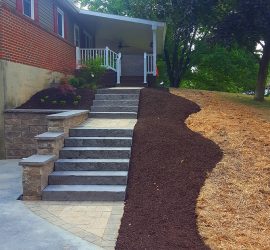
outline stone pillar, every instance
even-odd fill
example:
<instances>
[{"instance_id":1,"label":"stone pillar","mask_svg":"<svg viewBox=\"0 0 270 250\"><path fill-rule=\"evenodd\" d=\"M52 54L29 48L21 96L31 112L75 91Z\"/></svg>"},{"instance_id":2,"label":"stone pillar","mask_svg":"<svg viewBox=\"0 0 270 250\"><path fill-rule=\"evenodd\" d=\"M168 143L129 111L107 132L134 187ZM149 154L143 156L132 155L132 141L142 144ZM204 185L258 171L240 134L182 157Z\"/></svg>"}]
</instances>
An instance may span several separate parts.
<instances>
[{"instance_id":1,"label":"stone pillar","mask_svg":"<svg viewBox=\"0 0 270 250\"><path fill-rule=\"evenodd\" d=\"M54 166L54 162L57 158L56 156L52 155L33 155L23 160L18 164L22 166L23 166L23 200L41 200L42 196L42 192L44 188L48 185L48 178L49 174L53 172Z\"/></svg>"}]
</instances>

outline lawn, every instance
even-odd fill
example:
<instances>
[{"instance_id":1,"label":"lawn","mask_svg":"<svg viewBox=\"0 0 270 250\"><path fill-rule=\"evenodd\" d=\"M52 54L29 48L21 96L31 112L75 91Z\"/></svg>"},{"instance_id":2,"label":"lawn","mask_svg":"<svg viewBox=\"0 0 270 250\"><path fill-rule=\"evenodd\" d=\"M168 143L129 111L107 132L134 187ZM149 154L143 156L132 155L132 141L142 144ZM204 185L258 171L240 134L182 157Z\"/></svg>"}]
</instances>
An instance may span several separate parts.
<instances>
[{"instance_id":1,"label":"lawn","mask_svg":"<svg viewBox=\"0 0 270 250\"><path fill-rule=\"evenodd\" d=\"M266 119L270 120L270 95L269 97L265 97L265 101L264 102L260 102L254 101L254 97L252 96L241 94L223 93L218 94L220 95L227 99L231 101L240 103L253 108L257 108L258 109L256 113L260 115L263 115Z\"/></svg>"},{"instance_id":2,"label":"lawn","mask_svg":"<svg viewBox=\"0 0 270 250\"><path fill-rule=\"evenodd\" d=\"M199 104L201 108L200 112L191 115L186 121L187 126L192 130L215 142L223 150L223 157L213 170L209 171L208 176L201 190L196 204L197 222L199 232L206 244L212 249L270 249L270 144L270 101L269 96L264 103L253 102L252 97L238 94L232 94L204 91L171 89L171 93L191 100Z\"/></svg>"}]
</instances>

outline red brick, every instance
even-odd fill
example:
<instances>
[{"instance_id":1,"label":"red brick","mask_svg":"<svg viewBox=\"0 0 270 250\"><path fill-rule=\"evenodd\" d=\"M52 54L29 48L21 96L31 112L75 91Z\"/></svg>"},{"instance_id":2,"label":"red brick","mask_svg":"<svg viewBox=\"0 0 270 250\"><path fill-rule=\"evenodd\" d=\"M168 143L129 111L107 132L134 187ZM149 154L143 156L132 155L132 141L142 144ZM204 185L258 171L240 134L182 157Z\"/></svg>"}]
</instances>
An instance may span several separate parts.
<instances>
[{"instance_id":1,"label":"red brick","mask_svg":"<svg viewBox=\"0 0 270 250\"><path fill-rule=\"evenodd\" d=\"M19 63L55 71L65 73L73 73L75 69L76 63L75 57L76 53L74 45L73 45L51 32L47 31L34 22L25 18L19 14L14 13L6 8L0 6L0 22L1 26L0 47L1 48L0 55L0 59L3 59Z\"/></svg>"}]
</instances>

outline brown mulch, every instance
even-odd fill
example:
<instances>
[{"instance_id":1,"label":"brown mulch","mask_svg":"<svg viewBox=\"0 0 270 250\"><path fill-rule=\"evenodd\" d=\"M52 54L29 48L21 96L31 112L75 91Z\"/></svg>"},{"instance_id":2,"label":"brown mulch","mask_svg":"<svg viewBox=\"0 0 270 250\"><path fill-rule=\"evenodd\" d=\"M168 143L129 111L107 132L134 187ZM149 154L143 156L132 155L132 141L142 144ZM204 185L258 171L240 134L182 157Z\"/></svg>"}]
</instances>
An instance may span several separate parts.
<instances>
[{"instance_id":1,"label":"brown mulch","mask_svg":"<svg viewBox=\"0 0 270 250\"><path fill-rule=\"evenodd\" d=\"M95 91L91 90L87 88L78 89L74 90L76 91L75 96L80 96L81 98L76 105L72 102L74 102L74 95L70 94L63 95L59 89L55 87L53 87L41 91L32 96L31 98L19 107L16 108L19 109L61 109L66 110L64 109L86 110L90 109L91 106L95 97ZM66 103L64 104L59 101L65 101ZM45 100L43 101L45 102L41 102L41 99ZM53 101L57 101L57 103L53 103Z\"/></svg>"},{"instance_id":2,"label":"brown mulch","mask_svg":"<svg viewBox=\"0 0 270 250\"><path fill-rule=\"evenodd\" d=\"M189 115L200 110L198 105L186 99L161 91L150 89L142 89L140 103L139 118L135 128L128 184L127 199L117 242L116 249L128 250L133 249L151 249L155 250L162 249L208 249L199 235L196 222L197 217L195 212L197 199L208 173L215 167L222 157L222 153L220 149L215 143L188 129L184 122Z\"/></svg>"}]
</instances>

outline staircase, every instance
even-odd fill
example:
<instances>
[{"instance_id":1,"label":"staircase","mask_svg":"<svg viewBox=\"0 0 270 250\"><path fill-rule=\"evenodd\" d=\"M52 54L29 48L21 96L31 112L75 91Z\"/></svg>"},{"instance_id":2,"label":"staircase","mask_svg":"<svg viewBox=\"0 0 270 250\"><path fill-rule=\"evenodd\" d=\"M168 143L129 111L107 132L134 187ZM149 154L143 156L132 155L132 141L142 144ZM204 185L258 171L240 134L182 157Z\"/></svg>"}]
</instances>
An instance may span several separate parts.
<instances>
[{"instance_id":1,"label":"staircase","mask_svg":"<svg viewBox=\"0 0 270 250\"><path fill-rule=\"evenodd\" d=\"M49 184L43 191L42 199L53 201L121 201L125 199L126 188L128 176L129 161L131 153L133 130L133 126L125 127L111 127L109 124L119 120L119 124L124 121L128 120L136 122L138 109L140 88L112 88L98 90L93 105L91 108L89 123L96 121L100 123L104 122L104 127L86 126L83 125L69 130L69 137L65 139L65 146L60 152L59 159L55 163L55 171L49 175Z\"/></svg>"}]
</instances>

